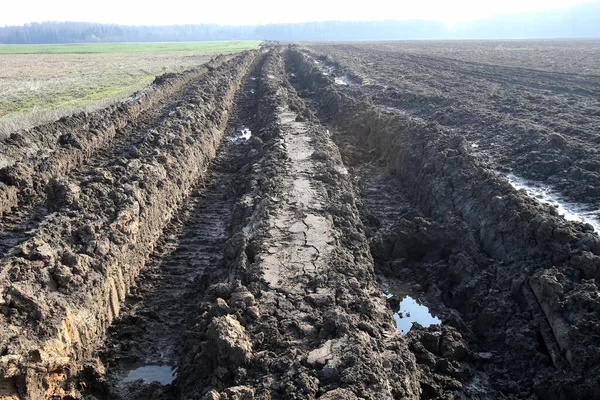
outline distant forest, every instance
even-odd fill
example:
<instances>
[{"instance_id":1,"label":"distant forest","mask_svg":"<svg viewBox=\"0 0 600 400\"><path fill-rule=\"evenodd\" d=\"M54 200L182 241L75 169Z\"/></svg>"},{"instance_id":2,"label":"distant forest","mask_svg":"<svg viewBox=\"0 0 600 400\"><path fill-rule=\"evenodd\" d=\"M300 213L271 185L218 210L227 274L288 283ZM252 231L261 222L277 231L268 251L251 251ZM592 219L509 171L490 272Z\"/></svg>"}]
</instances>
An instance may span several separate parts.
<instances>
[{"instance_id":1,"label":"distant forest","mask_svg":"<svg viewBox=\"0 0 600 400\"><path fill-rule=\"evenodd\" d=\"M22 26L0 27L0 44L41 44L107 42L167 42L190 41L233 40L370 40L398 39L441 38L448 32L444 23L428 21L343 22L330 21L293 24L277 24L250 26L197 25L152 26L128 26L79 22L51 22L33 23Z\"/></svg>"},{"instance_id":2,"label":"distant forest","mask_svg":"<svg viewBox=\"0 0 600 400\"><path fill-rule=\"evenodd\" d=\"M240 26L205 25L143 26L130 26L76 22L52 22L32 23L21 26L0 27L0 44L43 44L66 43L121 42L201 41L218 40L276 40L287 41L310 40L390 40L413 39L483 39L600 37L600 2L583 4L564 10L555 10L533 13L497 16L479 20L460 23L451 28L440 22L411 20L407 21L349 22L334 21L305 23Z\"/></svg>"}]
</instances>

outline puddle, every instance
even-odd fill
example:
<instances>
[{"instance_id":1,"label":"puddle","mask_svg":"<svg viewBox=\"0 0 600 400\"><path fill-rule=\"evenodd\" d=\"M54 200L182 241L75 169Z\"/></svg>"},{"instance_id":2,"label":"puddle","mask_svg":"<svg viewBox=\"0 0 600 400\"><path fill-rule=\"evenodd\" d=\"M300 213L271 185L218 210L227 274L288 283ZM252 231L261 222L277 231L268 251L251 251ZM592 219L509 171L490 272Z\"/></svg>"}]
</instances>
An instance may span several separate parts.
<instances>
[{"instance_id":1,"label":"puddle","mask_svg":"<svg viewBox=\"0 0 600 400\"><path fill-rule=\"evenodd\" d=\"M359 84L350 79L348 76L342 75L343 76L338 76L334 77L334 80L335 84L339 85L348 86L359 86Z\"/></svg>"},{"instance_id":2,"label":"puddle","mask_svg":"<svg viewBox=\"0 0 600 400\"><path fill-rule=\"evenodd\" d=\"M247 128L243 128L241 131L240 138L245 140L249 140L252 135L252 134L251 130Z\"/></svg>"},{"instance_id":3,"label":"puddle","mask_svg":"<svg viewBox=\"0 0 600 400\"><path fill-rule=\"evenodd\" d=\"M559 194L551 189L549 186L539 182L531 181L518 177L509 173L506 177L510 184L518 190L524 190L529 196L534 198L543 203L551 205L556 208L559 215L563 216L566 220L587 223L591 225L597 233L600 232L600 210L591 210L588 206L581 204L567 201Z\"/></svg>"},{"instance_id":4,"label":"puddle","mask_svg":"<svg viewBox=\"0 0 600 400\"><path fill-rule=\"evenodd\" d=\"M420 302L416 293L405 285L398 283L386 281L383 286L384 293L387 298L396 300L396 302L392 307L397 329L403 334L408 333L412 327L412 323L416 322L425 327L443 323L440 319L434 316L430 313L429 308ZM395 305L399 302L399 305Z\"/></svg>"},{"instance_id":5,"label":"puddle","mask_svg":"<svg viewBox=\"0 0 600 400\"><path fill-rule=\"evenodd\" d=\"M344 85L348 86L352 84L348 78L344 76L340 77L336 77L334 78L334 82L339 85Z\"/></svg>"},{"instance_id":6,"label":"puddle","mask_svg":"<svg viewBox=\"0 0 600 400\"><path fill-rule=\"evenodd\" d=\"M326 76L332 76L334 79L334 83L338 85L347 86L360 86L346 75L334 75L335 71L335 67L328 65L321 61L313 58L313 60L319 70Z\"/></svg>"},{"instance_id":7,"label":"puddle","mask_svg":"<svg viewBox=\"0 0 600 400\"><path fill-rule=\"evenodd\" d=\"M173 382L176 377L176 372L173 367L166 365L149 365L126 371L127 376L123 379L123 383L130 383L138 380L142 380L147 383L157 382L163 385L167 385Z\"/></svg>"},{"instance_id":8,"label":"puddle","mask_svg":"<svg viewBox=\"0 0 600 400\"><path fill-rule=\"evenodd\" d=\"M238 125L234 130L234 135L232 140L235 142L241 142L246 141L250 139L252 135L252 131L244 125Z\"/></svg>"},{"instance_id":9,"label":"puddle","mask_svg":"<svg viewBox=\"0 0 600 400\"><path fill-rule=\"evenodd\" d=\"M317 67L321 72L322 74L326 76L330 76L334 71L334 67L330 66L329 66L318 60L314 60L315 63Z\"/></svg>"}]
</instances>

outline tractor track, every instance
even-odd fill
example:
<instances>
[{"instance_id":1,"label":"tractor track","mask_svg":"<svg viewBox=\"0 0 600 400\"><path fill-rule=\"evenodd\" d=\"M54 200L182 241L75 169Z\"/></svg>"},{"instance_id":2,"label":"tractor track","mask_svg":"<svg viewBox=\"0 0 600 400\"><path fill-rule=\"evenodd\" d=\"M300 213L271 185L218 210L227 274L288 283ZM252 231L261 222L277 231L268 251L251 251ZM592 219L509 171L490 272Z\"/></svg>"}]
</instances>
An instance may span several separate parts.
<instances>
[{"instance_id":1,"label":"tractor track","mask_svg":"<svg viewBox=\"0 0 600 400\"><path fill-rule=\"evenodd\" d=\"M100 146L81 163L47 180L47 201L42 193L27 219L7 212L2 241L5 247L0 268L0 399L155 399L250 400L286 399L359 400L486 398L595 398L600 360L597 322L600 242L585 225L566 221L499 178L458 132L373 104L371 85L344 86L319 70L312 59L295 47L275 46L255 52L246 52L207 70L200 82L185 89ZM391 278L413 288L443 322L429 326L415 325L404 335L394 325L392 300L384 296L380 282ZM430 62L430 70L443 70L456 61L406 56L406 63ZM510 68L504 68L498 84L513 85ZM469 63L461 73L481 69L478 79L487 79L487 70ZM18 188L32 188L25 179Z\"/></svg>"},{"instance_id":2,"label":"tractor track","mask_svg":"<svg viewBox=\"0 0 600 400\"><path fill-rule=\"evenodd\" d=\"M598 313L574 298L590 298L597 309L599 290L587 280L598 275L600 260L600 242L587 226L560 219L555 211L518 192L491 170L489 161L468 146L469 134L411 117L400 110L384 110L369 99L372 89L369 85L343 86L323 74L312 59L296 49L289 49L287 64L293 84L313 105L321 120L327 123L355 181L364 182L362 215L365 226L371 231L370 244L376 272L420 288L421 293L451 331L440 333L437 327L410 331L407 340L423 372L420 381L423 398L465 397L470 398L583 398L594 397L598 382L595 377L600 358L591 341L599 333L592 325ZM467 355L436 353L445 334L451 336L459 332L469 350ZM460 386L448 381L448 377L460 380Z\"/></svg>"},{"instance_id":3,"label":"tractor track","mask_svg":"<svg viewBox=\"0 0 600 400\"><path fill-rule=\"evenodd\" d=\"M39 224L49 212L57 211L52 198L47 198L52 189L46 185L54 180L62 178L77 183L96 168L100 168L116 158L126 156L126 152L135 150L135 145L147 131L161 124L177 106L185 101L199 84L207 70L202 68L196 71L184 72L177 77L184 81L165 88L166 96L157 94L155 99L146 99L148 105L142 108L137 115L134 113L126 117L124 121L107 128L109 134L102 140L92 144L88 150L78 143L62 144L47 158L33 161L34 170L28 178L32 183L20 190L17 206L5 210L0 217L0 255L4 254L12 248L30 237ZM67 153L83 153L66 162L61 156L63 147ZM13 170L20 167L19 163L14 166L4 167L3 175L19 174ZM211 65L217 65L223 61L211 61ZM60 164L67 164L57 168ZM101 110L98 114L105 113Z\"/></svg>"},{"instance_id":4,"label":"tractor track","mask_svg":"<svg viewBox=\"0 0 600 400\"><path fill-rule=\"evenodd\" d=\"M163 117L158 113L149 118L148 125L137 125L124 137L103 149L85 166L68 176L50 180L49 212L41 216L37 229L25 232L25 240L4 256L0 272L2 292L2 339L3 355L0 363L3 377L2 384L20 395L34 398L70 396L77 389L68 378L82 369L96 348L106 329L120 313L121 304L167 225L194 187L205 178L207 165L215 156L224 133L237 89L257 53L247 52L209 70L198 85L195 81L182 94L179 102L166 102ZM22 357L20 348L28 348L36 354L32 359ZM30 319L36 321L16 337L14 327L28 325ZM22 363L38 362L44 366L33 370Z\"/></svg>"},{"instance_id":5,"label":"tractor track","mask_svg":"<svg viewBox=\"0 0 600 400\"><path fill-rule=\"evenodd\" d=\"M174 394L151 382L132 384L122 383L129 370L146 366L167 366L176 367L184 355L181 347L186 331L186 323L193 315L204 277L222 266L223 253L232 228L231 221L236 203L243 193L234 183L245 181L247 173L241 172L246 154L253 148L253 139L241 137L240 123L247 127L252 125L252 112L255 108L257 82L251 78L265 61L263 56L257 58L236 98L233 115L230 117L226 135L222 139L216 158L207 166L203 179L180 207L178 213L164 230L155 250L148 261L126 300L121 317L110 328L105 344L100 351L99 357L107 372L101 375L97 370L84 372L83 377L92 372L94 378L87 380L88 392L102 398L118 398L127 399L169 396Z\"/></svg>"}]
</instances>

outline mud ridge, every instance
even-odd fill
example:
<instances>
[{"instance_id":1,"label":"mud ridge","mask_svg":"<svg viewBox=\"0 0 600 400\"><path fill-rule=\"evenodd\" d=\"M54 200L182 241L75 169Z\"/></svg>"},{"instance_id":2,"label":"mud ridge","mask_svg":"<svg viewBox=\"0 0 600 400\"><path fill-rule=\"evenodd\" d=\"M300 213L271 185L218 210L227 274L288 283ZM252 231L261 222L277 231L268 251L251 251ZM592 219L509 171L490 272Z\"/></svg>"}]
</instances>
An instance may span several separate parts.
<instances>
[{"instance_id":1,"label":"mud ridge","mask_svg":"<svg viewBox=\"0 0 600 400\"><path fill-rule=\"evenodd\" d=\"M147 132L137 146L137 152L113 160L81 177L78 185L64 183L55 201L62 206L59 210L47 216L32 237L12 250L3 260L0 272L0 372L2 386L12 387L15 395L34 398L61 397L76 394L76 388L70 386L68 378L79 371L100 343L106 329L119 314L122 301L151 252L163 229L196 182L204 176L206 165L214 158L225 129L235 94L256 53L247 52L208 72L190 101L177 107L169 120Z\"/></svg>"},{"instance_id":2,"label":"mud ridge","mask_svg":"<svg viewBox=\"0 0 600 400\"><path fill-rule=\"evenodd\" d=\"M598 107L593 100L597 97L599 84L596 76L573 73L569 74L545 72L531 68L517 68L460 60L460 52L456 53L457 59L414 53L399 46L375 46L370 48L362 45L334 45L330 46L313 46L307 51L313 58L322 60L337 71L342 71L363 83L361 88L346 87L346 92L361 96L364 100L455 129L498 169L514 173L524 178L547 183L573 202L586 203L595 210L599 208L599 160L596 146L598 139ZM456 85L457 80L464 84Z\"/></svg>"},{"instance_id":3,"label":"mud ridge","mask_svg":"<svg viewBox=\"0 0 600 400\"><path fill-rule=\"evenodd\" d=\"M461 378L463 386L457 393L473 398L479 396L528 398L534 395L544 398L593 398L597 392L600 349L595 341L600 333L596 325L600 303L597 283L600 272L600 243L588 226L565 221L557 217L554 209L539 204L514 189L491 170L485 160L473 155L463 137L434 123L421 122L394 112L388 112L365 101L362 95L354 96L339 90L324 78L311 60L294 48L287 52L287 63L295 84L302 94L312 99L321 118L338 132L334 137L353 172L359 174L378 164L380 173L395 175L392 185L398 185L409 205L390 227L373 226L371 248L379 272L420 285L434 304L438 304L445 322L469 339L470 357L462 361L462 368L471 371L470 378ZM477 386L484 381L489 383L482 393ZM429 387L429 396L436 397L436 387ZM438 327L415 332L422 335Z\"/></svg>"},{"instance_id":4,"label":"mud ridge","mask_svg":"<svg viewBox=\"0 0 600 400\"><path fill-rule=\"evenodd\" d=\"M115 138L120 138L128 134L127 128L141 120L147 114L160 107L162 103L175 95L189 85L198 81L206 72L219 66L228 58L224 56L218 56L203 66L180 73L169 73L157 77L151 85L135 93L127 99L96 112L84 113L62 118L57 121L29 129L15 132L1 142L0 147L4 158L1 162L0 179L2 184L0 188L2 200L0 204L0 215L8 213L18 205L20 209L36 198L44 195L46 191L45 186L52 178L63 176L86 161L97 151L106 146Z\"/></svg>"}]
</instances>

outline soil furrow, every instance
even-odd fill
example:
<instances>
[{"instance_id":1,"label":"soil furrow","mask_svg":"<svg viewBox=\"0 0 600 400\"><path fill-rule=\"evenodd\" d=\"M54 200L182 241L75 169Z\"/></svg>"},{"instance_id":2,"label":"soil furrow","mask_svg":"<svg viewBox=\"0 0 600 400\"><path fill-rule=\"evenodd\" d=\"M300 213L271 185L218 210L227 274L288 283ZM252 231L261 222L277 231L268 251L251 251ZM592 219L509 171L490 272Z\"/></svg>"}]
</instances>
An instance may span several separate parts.
<instances>
[{"instance_id":1,"label":"soil furrow","mask_svg":"<svg viewBox=\"0 0 600 400\"><path fill-rule=\"evenodd\" d=\"M0 256L4 254L33 235L37 227L48 212L56 212L61 205L55 203L55 196L60 196L60 193L54 193L54 189L59 189L66 184L77 184L89 174L91 170L102 167L118 157L126 158L130 152L136 153L136 145L143 140L143 136L149 130L160 125L178 105L191 95L200 83L202 73L186 77L187 85L179 86L170 92L170 97L160 98L122 128L115 132L115 136L110 140L106 140L103 146L88 151L87 157L62 171L67 176L62 176L46 166L53 164L57 160L64 162L60 151L56 152L50 159L44 160L37 169L47 172L42 174L36 173L32 178L35 182L36 188L20 199L18 208L7 211L0 217Z\"/></svg>"},{"instance_id":2,"label":"soil furrow","mask_svg":"<svg viewBox=\"0 0 600 400\"><path fill-rule=\"evenodd\" d=\"M313 62L295 50L288 51L288 66L294 77L293 82L314 101L320 116L334 127L338 134L333 136L346 158L355 162L352 171L366 180L377 174L370 169L378 159L385 163L379 174L392 171L398 179L392 188L380 187L391 198L400 187L410 209L372 237L371 248L377 270L384 275L398 278L410 285L419 285L446 325L456 329L445 334L450 336L460 333L468 346L462 355L439 353L442 337L438 327L412 329L406 337L422 372L420 382L425 398L452 396L530 398L594 397L598 383L596 379L600 352L592 339L600 333L595 325L598 296L597 280L600 263L600 241L584 225L574 224L557 217L554 209L539 204L511 187L471 154L465 140L456 133L394 113L388 112L346 94L321 77ZM374 213L379 205L366 196L364 216ZM451 383L448 378L457 379L461 384ZM354 143L362 144L358 152ZM555 365L566 366L557 371Z\"/></svg>"},{"instance_id":3,"label":"soil furrow","mask_svg":"<svg viewBox=\"0 0 600 400\"><path fill-rule=\"evenodd\" d=\"M77 184L63 184L56 202L62 207L47 216L33 236L3 260L0 283L2 312L0 316L1 342L0 372L4 381L13 386L20 395L36 398L68 395L76 390L67 378L81 369L101 340L105 330L120 312L121 303L153 248L163 229L196 182L203 178L206 165L213 159L224 132L235 93L256 53L249 52L237 57L208 73L190 101L177 107L175 114L154 130L147 132L137 146L137 152L125 158L117 158L91 172Z\"/></svg>"}]
</instances>

